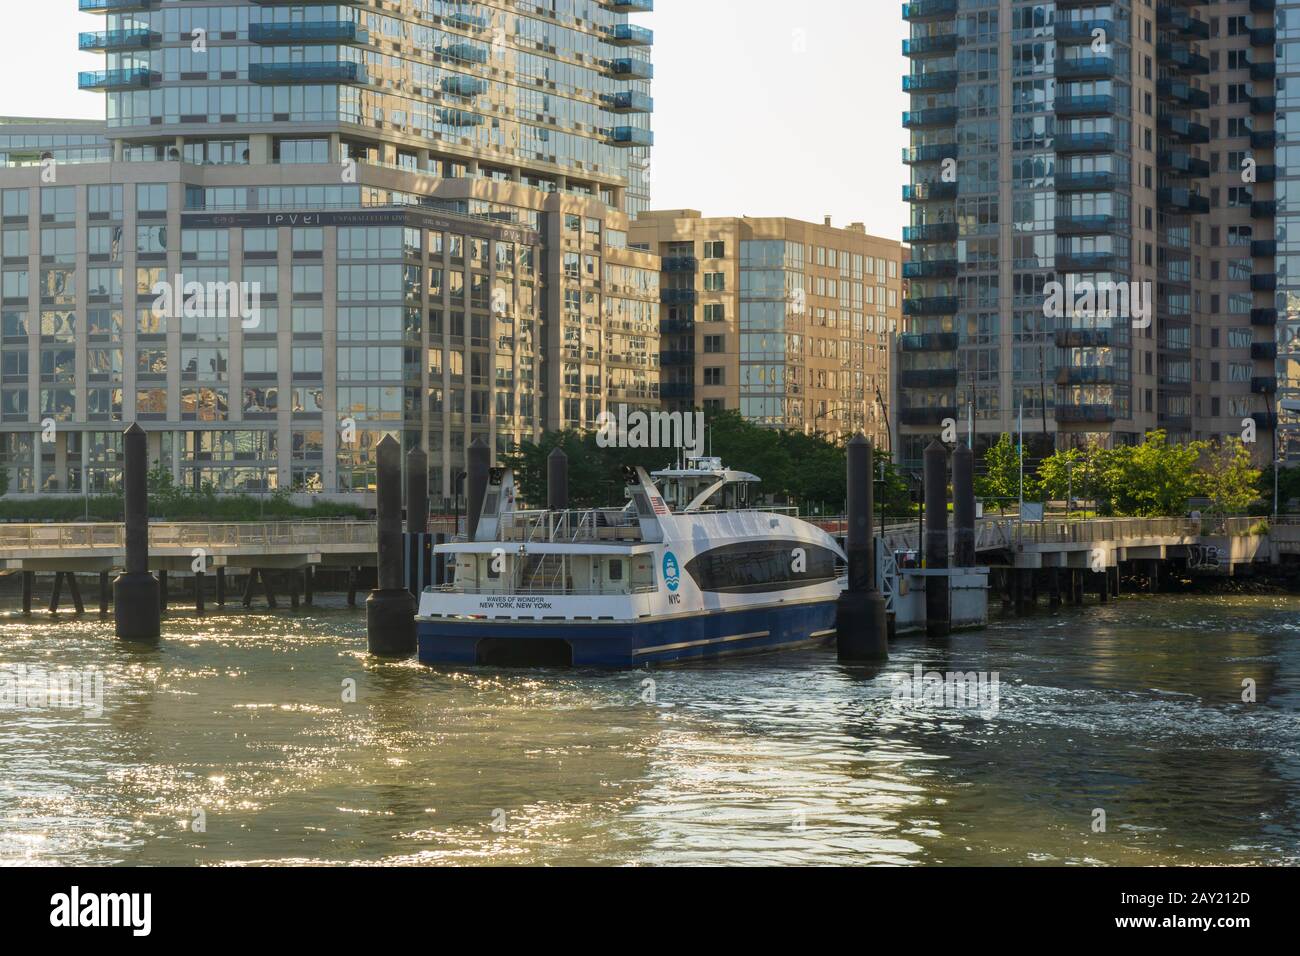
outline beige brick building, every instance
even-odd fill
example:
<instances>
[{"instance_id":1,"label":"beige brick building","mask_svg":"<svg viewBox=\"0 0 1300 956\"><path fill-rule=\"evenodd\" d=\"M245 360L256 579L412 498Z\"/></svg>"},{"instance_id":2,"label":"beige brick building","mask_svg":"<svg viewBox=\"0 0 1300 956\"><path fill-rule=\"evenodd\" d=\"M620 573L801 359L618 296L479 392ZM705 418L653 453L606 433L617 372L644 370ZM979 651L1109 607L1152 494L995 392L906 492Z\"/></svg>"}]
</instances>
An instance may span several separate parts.
<instances>
[{"instance_id":1,"label":"beige brick building","mask_svg":"<svg viewBox=\"0 0 1300 956\"><path fill-rule=\"evenodd\" d=\"M880 403L889 401L890 342L901 321L903 247L896 241L869 236L861 223L842 228L784 218L704 217L696 210L660 210L641 213L630 225L629 244L661 256L661 394L667 408L737 409L749 420L769 427L848 434L860 431L889 448L887 416Z\"/></svg>"}]
</instances>

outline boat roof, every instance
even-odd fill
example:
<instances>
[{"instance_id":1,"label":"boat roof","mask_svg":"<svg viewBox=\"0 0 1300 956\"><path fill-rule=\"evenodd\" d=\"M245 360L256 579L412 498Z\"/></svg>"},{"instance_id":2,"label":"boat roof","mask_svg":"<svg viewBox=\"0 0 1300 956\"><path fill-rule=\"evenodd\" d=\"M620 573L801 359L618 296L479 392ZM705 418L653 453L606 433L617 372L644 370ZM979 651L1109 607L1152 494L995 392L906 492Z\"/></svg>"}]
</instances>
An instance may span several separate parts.
<instances>
[{"instance_id":1,"label":"boat roof","mask_svg":"<svg viewBox=\"0 0 1300 956\"><path fill-rule=\"evenodd\" d=\"M623 556L654 552L654 545L640 542L629 542L625 544L598 544L593 542L573 543L494 541L479 542L450 542L434 546L433 551L439 553L491 554L499 550L518 553L520 545L524 545L526 554L563 554L576 555L603 554Z\"/></svg>"},{"instance_id":2,"label":"boat roof","mask_svg":"<svg viewBox=\"0 0 1300 956\"><path fill-rule=\"evenodd\" d=\"M674 467L657 470L650 473L652 478L686 478L711 477L731 482L758 483L761 479L751 473L730 469L723 466L721 458L712 456L702 456L700 457L687 457L685 467Z\"/></svg>"}]
</instances>

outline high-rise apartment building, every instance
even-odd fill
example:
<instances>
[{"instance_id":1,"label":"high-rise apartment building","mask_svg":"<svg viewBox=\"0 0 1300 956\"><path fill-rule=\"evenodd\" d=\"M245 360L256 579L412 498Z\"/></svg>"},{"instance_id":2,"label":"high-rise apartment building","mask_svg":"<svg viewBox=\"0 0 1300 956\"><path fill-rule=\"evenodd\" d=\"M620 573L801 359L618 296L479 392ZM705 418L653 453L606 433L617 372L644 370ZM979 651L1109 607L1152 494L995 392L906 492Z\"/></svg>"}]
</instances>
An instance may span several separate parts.
<instances>
[{"instance_id":1,"label":"high-rise apartment building","mask_svg":"<svg viewBox=\"0 0 1300 956\"><path fill-rule=\"evenodd\" d=\"M1277 411L1276 133L1274 0L1225 0L1219 3L980 0L919 0L902 5L912 33L903 45L912 67L903 84L913 98L902 122L911 132L909 185L911 261L903 267L911 285L899 347L899 418L903 459L913 462L944 419L974 420L978 444L1015 428L1022 409L1027 438L1044 431L1043 446L1134 442L1159 427L1176 440L1257 433L1256 456L1266 462L1272 454Z\"/></svg>"},{"instance_id":2,"label":"high-rise apartment building","mask_svg":"<svg viewBox=\"0 0 1300 956\"><path fill-rule=\"evenodd\" d=\"M886 448L890 442L884 404L889 400L889 344L900 322L902 246L896 241L869 236L860 222L843 228L783 218L703 217L695 209L642 212L630 226L631 243L661 257L661 392L666 408L738 409L746 419L769 427L843 434L862 432Z\"/></svg>"},{"instance_id":3,"label":"high-rise apartment building","mask_svg":"<svg viewBox=\"0 0 1300 956\"><path fill-rule=\"evenodd\" d=\"M210 482L222 491L292 488L354 497L372 488L374 442L387 433L430 451L432 496L451 497L467 444L482 436L499 452L552 426L592 427L608 403L658 405L658 259L627 245L628 218L647 205L652 33L628 18L653 6L651 0L432 0L287 3L270 0L79 0L82 10L106 14L104 29L80 35L80 48L105 53L104 69L80 74L80 87L106 94L105 124L12 121L0 127L0 196L3 202L3 327L0 342L0 450L13 492L94 492L112 487L122 424L139 420L149 433L151 455L189 485ZM255 292L258 309L231 309L229 300ZM183 292L166 310L157 291L175 286ZM231 292L220 308L194 291Z\"/></svg>"}]
</instances>

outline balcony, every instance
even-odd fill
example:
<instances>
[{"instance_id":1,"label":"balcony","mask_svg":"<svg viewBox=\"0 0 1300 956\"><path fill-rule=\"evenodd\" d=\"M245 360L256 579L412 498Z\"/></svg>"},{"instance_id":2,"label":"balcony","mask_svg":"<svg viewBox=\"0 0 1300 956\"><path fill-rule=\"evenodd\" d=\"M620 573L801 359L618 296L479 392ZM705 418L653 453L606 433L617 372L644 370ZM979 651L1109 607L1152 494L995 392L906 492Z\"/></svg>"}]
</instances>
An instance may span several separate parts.
<instances>
[{"instance_id":1,"label":"balcony","mask_svg":"<svg viewBox=\"0 0 1300 956\"><path fill-rule=\"evenodd\" d=\"M662 382L660 386L660 397L664 399L693 400L695 393L695 387L693 383L670 382Z\"/></svg>"},{"instance_id":2,"label":"balcony","mask_svg":"<svg viewBox=\"0 0 1300 956\"><path fill-rule=\"evenodd\" d=\"M1273 46L1276 42L1277 36L1275 27L1264 27L1260 28L1253 28L1249 31L1250 45L1257 47L1264 47Z\"/></svg>"},{"instance_id":3,"label":"balcony","mask_svg":"<svg viewBox=\"0 0 1300 956\"><path fill-rule=\"evenodd\" d=\"M951 315L957 313L959 306L959 299L954 296L931 296L929 297L914 297L904 299L902 309L904 315L909 316Z\"/></svg>"},{"instance_id":4,"label":"balcony","mask_svg":"<svg viewBox=\"0 0 1300 956\"><path fill-rule=\"evenodd\" d=\"M1158 207L1163 211L1178 214L1207 214L1210 210L1210 201L1208 197L1199 195L1185 188L1171 187L1162 187L1157 192Z\"/></svg>"},{"instance_id":5,"label":"balcony","mask_svg":"<svg viewBox=\"0 0 1300 956\"><path fill-rule=\"evenodd\" d=\"M939 181L906 185L902 187L903 200L907 202L920 203L955 199L958 193L958 185L955 181L950 183Z\"/></svg>"},{"instance_id":6,"label":"balcony","mask_svg":"<svg viewBox=\"0 0 1300 956\"><path fill-rule=\"evenodd\" d=\"M1123 261L1116 255L1106 252L1088 252L1086 253L1057 253L1056 258L1056 272L1061 273L1084 273L1112 271L1118 267L1127 267L1127 261Z\"/></svg>"},{"instance_id":7,"label":"balcony","mask_svg":"<svg viewBox=\"0 0 1300 956\"><path fill-rule=\"evenodd\" d=\"M1058 192L1104 191L1114 189L1118 181L1116 174L1112 171L1090 171L1086 172L1057 172L1056 177L1056 188Z\"/></svg>"},{"instance_id":8,"label":"balcony","mask_svg":"<svg viewBox=\"0 0 1300 956\"><path fill-rule=\"evenodd\" d=\"M1270 183L1276 181L1278 173L1278 166L1273 164L1262 164L1255 167L1255 181L1258 183Z\"/></svg>"},{"instance_id":9,"label":"balcony","mask_svg":"<svg viewBox=\"0 0 1300 956\"><path fill-rule=\"evenodd\" d=\"M1066 133L1057 132L1055 139L1055 152L1061 153L1096 152L1109 152L1115 149L1115 138L1113 134L1108 132Z\"/></svg>"},{"instance_id":10,"label":"balcony","mask_svg":"<svg viewBox=\"0 0 1300 956\"><path fill-rule=\"evenodd\" d=\"M1056 61L1055 73L1057 78L1065 80L1092 78L1102 78L1114 76L1115 72L1115 62L1113 58L1108 56L1093 56L1074 59L1060 59Z\"/></svg>"},{"instance_id":11,"label":"balcony","mask_svg":"<svg viewBox=\"0 0 1300 956\"><path fill-rule=\"evenodd\" d=\"M1096 329L1058 329L1055 333L1055 345L1059 348L1102 348L1109 347L1112 343L1112 334L1110 329L1100 328Z\"/></svg>"},{"instance_id":12,"label":"balcony","mask_svg":"<svg viewBox=\"0 0 1300 956\"><path fill-rule=\"evenodd\" d=\"M654 11L654 0L598 0L605 8L618 13L638 13Z\"/></svg>"},{"instance_id":13,"label":"balcony","mask_svg":"<svg viewBox=\"0 0 1300 956\"><path fill-rule=\"evenodd\" d=\"M649 61L628 57L614 59L609 61L606 69L609 74L620 79L651 79L654 75L654 67Z\"/></svg>"},{"instance_id":14,"label":"balcony","mask_svg":"<svg viewBox=\"0 0 1300 956\"><path fill-rule=\"evenodd\" d=\"M249 25L249 40L254 43L268 45L304 45L321 43L364 44L369 42L368 30L351 21L321 21L305 23L255 23Z\"/></svg>"},{"instance_id":15,"label":"balcony","mask_svg":"<svg viewBox=\"0 0 1300 956\"><path fill-rule=\"evenodd\" d=\"M100 13L124 13L145 11L155 9L155 0L79 0L78 7L80 12L99 14Z\"/></svg>"},{"instance_id":16,"label":"balcony","mask_svg":"<svg viewBox=\"0 0 1300 956\"><path fill-rule=\"evenodd\" d=\"M1274 13L1276 9L1276 0L1250 0L1249 9L1252 13Z\"/></svg>"},{"instance_id":17,"label":"balcony","mask_svg":"<svg viewBox=\"0 0 1300 956\"><path fill-rule=\"evenodd\" d=\"M1277 251L1277 240L1252 240L1250 244L1251 254L1252 258L1270 258L1275 256Z\"/></svg>"},{"instance_id":18,"label":"balcony","mask_svg":"<svg viewBox=\"0 0 1300 956\"><path fill-rule=\"evenodd\" d=\"M693 334L696 328L696 321L692 318L668 318L666 319L661 319L659 325L661 335L686 334Z\"/></svg>"},{"instance_id":19,"label":"balcony","mask_svg":"<svg viewBox=\"0 0 1300 956\"><path fill-rule=\"evenodd\" d=\"M698 299L698 295L695 289L683 288L677 289L661 288L660 295L660 302L667 305L695 305Z\"/></svg>"},{"instance_id":20,"label":"balcony","mask_svg":"<svg viewBox=\"0 0 1300 956\"><path fill-rule=\"evenodd\" d=\"M1251 275L1250 280L1250 287L1252 291L1259 292L1276 292L1278 284L1277 275L1272 273L1256 273Z\"/></svg>"},{"instance_id":21,"label":"balcony","mask_svg":"<svg viewBox=\"0 0 1300 956\"><path fill-rule=\"evenodd\" d=\"M1275 130L1269 130L1265 131L1252 131L1250 134L1250 141L1252 149L1272 149L1276 147L1280 141L1280 134Z\"/></svg>"},{"instance_id":22,"label":"balcony","mask_svg":"<svg viewBox=\"0 0 1300 956\"><path fill-rule=\"evenodd\" d=\"M1257 376L1251 378L1251 392L1255 394L1265 394L1267 395L1276 394L1278 386L1278 381L1276 376Z\"/></svg>"},{"instance_id":23,"label":"balcony","mask_svg":"<svg viewBox=\"0 0 1300 956\"><path fill-rule=\"evenodd\" d=\"M1210 104L1209 92L1192 87L1187 81L1164 78L1158 81L1157 87L1158 95L1164 98L1173 100L1178 104L1187 108L1196 109L1207 109Z\"/></svg>"},{"instance_id":24,"label":"balcony","mask_svg":"<svg viewBox=\"0 0 1300 956\"><path fill-rule=\"evenodd\" d=\"M1209 59L1202 55L1193 53L1186 45L1162 42L1157 45L1157 55L1159 59L1174 68L1191 75L1208 75L1210 71Z\"/></svg>"},{"instance_id":25,"label":"balcony","mask_svg":"<svg viewBox=\"0 0 1300 956\"><path fill-rule=\"evenodd\" d=\"M1278 347L1276 342L1256 342L1251 345L1251 358L1258 361L1268 361L1275 360L1278 355Z\"/></svg>"},{"instance_id":26,"label":"balcony","mask_svg":"<svg viewBox=\"0 0 1300 956\"><path fill-rule=\"evenodd\" d=\"M448 94L465 98L469 98L487 93L488 85L487 81L466 75L458 74L444 78L441 83L442 90Z\"/></svg>"},{"instance_id":27,"label":"balcony","mask_svg":"<svg viewBox=\"0 0 1300 956\"><path fill-rule=\"evenodd\" d=\"M606 39L610 44L618 46L638 46L647 47L653 45L654 37L652 30L629 23L614 24L606 33Z\"/></svg>"},{"instance_id":28,"label":"balcony","mask_svg":"<svg viewBox=\"0 0 1300 956\"><path fill-rule=\"evenodd\" d=\"M953 278L957 276L959 269L958 259L936 259L927 261L912 261L904 262L902 272L903 278L910 279L928 279Z\"/></svg>"},{"instance_id":29,"label":"balcony","mask_svg":"<svg viewBox=\"0 0 1300 956\"><path fill-rule=\"evenodd\" d=\"M954 351L958 346L958 333L946 333L903 334L898 337L900 351L917 352Z\"/></svg>"},{"instance_id":30,"label":"balcony","mask_svg":"<svg viewBox=\"0 0 1300 956\"><path fill-rule=\"evenodd\" d=\"M926 73L916 73L905 75L902 79L902 88L904 92L913 93L937 93L954 91L957 87L958 75L957 71L938 71Z\"/></svg>"},{"instance_id":31,"label":"balcony","mask_svg":"<svg viewBox=\"0 0 1300 956\"><path fill-rule=\"evenodd\" d=\"M1194 178L1204 178L1209 176L1210 172L1209 162L1195 157L1183 150L1167 150L1159 153L1157 159L1158 165L1163 171L1176 175Z\"/></svg>"},{"instance_id":32,"label":"balcony","mask_svg":"<svg viewBox=\"0 0 1300 956\"><path fill-rule=\"evenodd\" d=\"M1270 116L1275 114L1277 109L1277 98L1274 96L1265 96L1261 97L1251 97L1249 107L1251 115L1259 116Z\"/></svg>"},{"instance_id":33,"label":"balcony","mask_svg":"<svg viewBox=\"0 0 1300 956\"><path fill-rule=\"evenodd\" d=\"M1116 101L1113 95L1059 95L1055 96L1054 109L1058 116L1083 116L1112 114L1116 112Z\"/></svg>"},{"instance_id":34,"label":"balcony","mask_svg":"<svg viewBox=\"0 0 1300 956\"><path fill-rule=\"evenodd\" d=\"M1089 45L1093 42L1094 31L1102 30L1107 38L1117 35L1114 22L1108 19L1095 19L1091 18L1080 20L1057 20L1054 27L1055 40L1060 45L1072 45L1076 44Z\"/></svg>"},{"instance_id":35,"label":"balcony","mask_svg":"<svg viewBox=\"0 0 1300 956\"><path fill-rule=\"evenodd\" d=\"M627 148L634 147L652 147L654 143L654 134L651 130L628 126L621 126L608 129L606 142L610 145Z\"/></svg>"},{"instance_id":36,"label":"balcony","mask_svg":"<svg viewBox=\"0 0 1300 956\"><path fill-rule=\"evenodd\" d=\"M299 6L320 6L337 2L343 5L356 6L361 4L365 0L250 0L254 4L266 6L286 6L290 5Z\"/></svg>"},{"instance_id":37,"label":"balcony","mask_svg":"<svg viewBox=\"0 0 1300 956\"><path fill-rule=\"evenodd\" d=\"M913 129L937 128L956 125L957 111L956 107L933 107L926 109L907 111L902 113L902 124L905 128Z\"/></svg>"},{"instance_id":38,"label":"balcony","mask_svg":"<svg viewBox=\"0 0 1300 956\"><path fill-rule=\"evenodd\" d=\"M1108 233L1122 225L1121 220L1114 216L1102 214L1090 215L1063 215L1057 214L1055 221L1055 232L1067 235Z\"/></svg>"},{"instance_id":39,"label":"balcony","mask_svg":"<svg viewBox=\"0 0 1300 956\"><path fill-rule=\"evenodd\" d=\"M958 40L956 33L946 33L927 36L916 36L902 40L902 51L904 56L915 58L921 58L951 55L956 51Z\"/></svg>"},{"instance_id":40,"label":"balcony","mask_svg":"<svg viewBox=\"0 0 1300 956\"><path fill-rule=\"evenodd\" d=\"M1203 40L1208 39L1210 35L1209 24L1193 17L1185 10L1165 4L1158 7L1157 14L1158 23L1164 28L1175 31L1186 37Z\"/></svg>"},{"instance_id":41,"label":"balcony","mask_svg":"<svg viewBox=\"0 0 1300 956\"><path fill-rule=\"evenodd\" d=\"M958 4L957 0L915 0L902 4L902 18L910 23L924 22L954 17L957 13Z\"/></svg>"},{"instance_id":42,"label":"balcony","mask_svg":"<svg viewBox=\"0 0 1300 956\"><path fill-rule=\"evenodd\" d=\"M1162 111L1158 118L1158 128L1173 137L1190 144L1205 144L1210 142L1210 132L1208 127L1202 124L1195 123L1182 116Z\"/></svg>"},{"instance_id":43,"label":"balcony","mask_svg":"<svg viewBox=\"0 0 1300 956\"><path fill-rule=\"evenodd\" d=\"M902 154L903 163L909 165L937 162L957 157L959 153L959 144L955 143L945 143L929 144L903 149Z\"/></svg>"},{"instance_id":44,"label":"balcony","mask_svg":"<svg viewBox=\"0 0 1300 956\"><path fill-rule=\"evenodd\" d=\"M1278 206L1278 200L1255 200L1251 202L1251 217L1255 219L1272 219L1276 217Z\"/></svg>"},{"instance_id":45,"label":"balcony","mask_svg":"<svg viewBox=\"0 0 1300 956\"><path fill-rule=\"evenodd\" d=\"M160 35L147 29L129 29L83 33L79 33L78 44L79 49L85 51L102 51L106 52L138 50L147 49L160 40Z\"/></svg>"},{"instance_id":46,"label":"balcony","mask_svg":"<svg viewBox=\"0 0 1300 956\"><path fill-rule=\"evenodd\" d=\"M111 91L148 88L154 80L160 78L160 74L144 68L125 68L96 71L78 72L78 88L84 90Z\"/></svg>"},{"instance_id":47,"label":"balcony","mask_svg":"<svg viewBox=\"0 0 1300 956\"><path fill-rule=\"evenodd\" d=\"M486 30L491 22L486 15L478 15L462 10L458 10L443 15L443 23L456 29L469 32Z\"/></svg>"},{"instance_id":48,"label":"balcony","mask_svg":"<svg viewBox=\"0 0 1300 956\"><path fill-rule=\"evenodd\" d=\"M956 241L958 234L958 224L954 222L940 222L904 227L903 234L903 241L912 245L920 244L949 242Z\"/></svg>"},{"instance_id":49,"label":"balcony","mask_svg":"<svg viewBox=\"0 0 1300 956\"><path fill-rule=\"evenodd\" d=\"M1250 312L1250 325L1257 327L1275 327L1278 322L1278 310L1275 308L1252 308Z\"/></svg>"},{"instance_id":50,"label":"balcony","mask_svg":"<svg viewBox=\"0 0 1300 956\"><path fill-rule=\"evenodd\" d=\"M652 113L655 105L651 96L638 91L622 91L614 94L608 94L603 97L607 110L614 113Z\"/></svg>"},{"instance_id":51,"label":"balcony","mask_svg":"<svg viewBox=\"0 0 1300 956\"><path fill-rule=\"evenodd\" d=\"M904 408L900 410L899 417L900 424L906 426L939 426L947 419L955 419L957 414L956 405L952 406L939 406Z\"/></svg>"},{"instance_id":52,"label":"balcony","mask_svg":"<svg viewBox=\"0 0 1300 956\"><path fill-rule=\"evenodd\" d=\"M667 350L660 352L660 362L661 366L694 366L697 352L691 350Z\"/></svg>"},{"instance_id":53,"label":"balcony","mask_svg":"<svg viewBox=\"0 0 1300 956\"><path fill-rule=\"evenodd\" d=\"M1110 385L1116 383L1117 379L1116 369L1112 366L1080 366L1076 367L1062 367L1057 369L1056 378L1056 385L1061 386L1100 384Z\"/></svg>"},{"instance_id":54,"label":"balcony","mask_svg":"<svg viewBox=\"0 0 1300 956\"><path fill-rule=\"evenodd\" d=\"M662 258L661 271L677 273L693 273L698 270L699 260L693 256L670 256Z\"/></svg>"},{"instance_id":55,"label":"balcony","mask_svg":"<svg viewBox=\"0 0 1300 956\"><path fill-rule=\"evenodd\" d=\"M288 85L326 83L363 84L367 82L364 65L350 61L327 61L323 62L273 63L249 64L249 78L251 82L264 85Z\"/></svg>"},{"instance_id":56,"label":"balcony","mask_svg":"<svg viewBox=\"0 0 1300 956\"><path fill-rule=\"evenodd\" d=\"M950 389L956 387L958 380L958 370L954 368L943 368L939 369L925 369L899 370L899 386L906 389L933 389L937 388Z\"/></svg>"},{"instance_id":57,"label":"balcony","mask_svg":"<svg viewBox=\"0 0 1300 956\"><path fill-rule=\"evenodd\" d=\"M1057 424L1108 424L1116 421L1115 413L1110 405L1096 404L1056 404L1054 412Z\"/></svg>"},{"instance_id":58,"label":"balcony","mask_svg":"<svg viewBox=\"0 0 1300 956\"><path fill-rule=\"evenodd\" d=\"M1277 73L1276 62L1252 62L1250 65L1250 80L1261 82L1275 80Z\"/></svg>"}]
</instances>

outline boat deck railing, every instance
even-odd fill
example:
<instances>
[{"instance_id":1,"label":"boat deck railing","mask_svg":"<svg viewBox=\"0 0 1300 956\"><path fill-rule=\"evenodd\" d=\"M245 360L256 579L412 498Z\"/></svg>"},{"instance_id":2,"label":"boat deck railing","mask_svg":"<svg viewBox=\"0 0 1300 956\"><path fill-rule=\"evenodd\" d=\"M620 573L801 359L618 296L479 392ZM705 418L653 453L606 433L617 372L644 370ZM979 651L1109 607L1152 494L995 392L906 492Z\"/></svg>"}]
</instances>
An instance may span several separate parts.
<instances>
[{"instance_id":1,"label":"boat deck railing","mask_svg":"<svg viewBox=\"0 0 1300 956\"><path fill-rule=\"evenodd\" d=\"M464 594L468 595L512 597L521 595L534 596L627 596L653 593L657 589L651 584L620 588L610 587L587 588L571 587L553 583L525 584L502 591L499 586L466 586L455 583L425 589L450 594Z\"/></svg>"}]
</instances>

